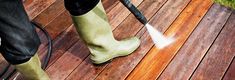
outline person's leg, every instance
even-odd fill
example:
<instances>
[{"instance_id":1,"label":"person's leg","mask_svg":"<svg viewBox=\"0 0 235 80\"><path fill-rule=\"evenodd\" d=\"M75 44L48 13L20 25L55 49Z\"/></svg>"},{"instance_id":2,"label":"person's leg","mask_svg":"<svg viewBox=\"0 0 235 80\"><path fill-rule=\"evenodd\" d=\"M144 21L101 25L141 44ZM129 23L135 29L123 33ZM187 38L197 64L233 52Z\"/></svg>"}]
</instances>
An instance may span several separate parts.
<instances>
[{"instance_id":1,"label":"person's leg","mask_svg":"<svg viewBox=\"0 0 235 80\"><path fill-rule=\"evenodd\" d=\"M1 9L0 16L0 32L1 42L0 51L5 59L11 64L15 65L17 70L25 76L25 78L30 79L37 80L35 79L44 80L49 79L45 72L42 69L40 65L40 60L38 59L38 55L35 55L37 51L40 44L40 41L38 36L35 30L35 27L31 24L25 11L22 3L21 0L0 0L0 11Z\"/></svg>"},{"instance_id":2,"label":"person's leg","mask_svg":"<svg viewBox=\"0 0 235 80\"><path fill-rule=\"evenodd\" d=\"M140 44L140 42L138 38L134 37L126 39L119 41L115 40L115 38L113 36L111 28L107 18L106 15L105 11L100 0L65 0L65 6L66 8L70 13L72 17L74 24L76 27L77 31L82 39L84 40L88 47L91 53L91 58L94 64L100 64L108 61L116 57L129 55L130 54L135 50L137 49Z\"/></svg>"}]
</instances>

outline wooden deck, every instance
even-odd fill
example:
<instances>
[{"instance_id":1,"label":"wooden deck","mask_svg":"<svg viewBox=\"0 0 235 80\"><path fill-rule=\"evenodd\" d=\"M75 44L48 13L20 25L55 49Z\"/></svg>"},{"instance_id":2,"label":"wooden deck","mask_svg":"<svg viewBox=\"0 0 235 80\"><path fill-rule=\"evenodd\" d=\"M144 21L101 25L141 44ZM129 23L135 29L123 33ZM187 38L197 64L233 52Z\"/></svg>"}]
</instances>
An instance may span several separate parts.
<instances>
[{"instance_id":1,"label":"wooden deck","mask_svg":"<svg viewBox=\"0 0 235 80\"><path fill-rule=\"evenodd\" d=\"M93 65L89 58L90 53L85 45L78 36L70 18L69 14L65 9L63 5L63 0L26 0L24 3L31 20L40 23L49 33L53 40L53 55L48 68L46 70L52 80L94 80L92 79L101 80L157 80L186 80L190 79L195 80L235 80L235 11L214 3L210 0L131 0L143 13L154 27L168 36L174 34L176 41L169 46L163 49L159 49L155 47L148 33L141 23L139 23L131 13L117 0L102 0L104 6L108 16L115 38L119 40L131 36L136 36L140 38L141 42L141 46L132 54L126 57L117 58L108 63L101 65ZM41 58L45 56L47 49L47 42L46 38L41 31L38 30L42 44L39 49L39 53ZM6 62L0 57L0 67L6 66ZM23 80L20 76L17 80Z\"/></svg>"}]
</instances>

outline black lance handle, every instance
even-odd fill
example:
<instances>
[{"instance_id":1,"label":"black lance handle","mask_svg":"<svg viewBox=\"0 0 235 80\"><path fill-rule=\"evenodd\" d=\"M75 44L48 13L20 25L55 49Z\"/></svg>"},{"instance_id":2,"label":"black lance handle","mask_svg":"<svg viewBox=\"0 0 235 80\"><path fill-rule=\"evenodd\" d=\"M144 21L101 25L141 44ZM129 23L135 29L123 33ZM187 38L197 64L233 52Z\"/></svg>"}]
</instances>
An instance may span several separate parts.
<instances>
[{"instance_id":1,"label":"black lance handle","mask_svg":"<svg viewBox=\"0 0 235 80\"><path fill-rule=\"evenodd\" d=\"M128 0L120 0L121 3L127 8L128 8L129 11L133 14L134 14L134 15L141 23L145 25L146 24L148 23L147 19L145 17L133 4Z\"/></svg>"}]
</instances>

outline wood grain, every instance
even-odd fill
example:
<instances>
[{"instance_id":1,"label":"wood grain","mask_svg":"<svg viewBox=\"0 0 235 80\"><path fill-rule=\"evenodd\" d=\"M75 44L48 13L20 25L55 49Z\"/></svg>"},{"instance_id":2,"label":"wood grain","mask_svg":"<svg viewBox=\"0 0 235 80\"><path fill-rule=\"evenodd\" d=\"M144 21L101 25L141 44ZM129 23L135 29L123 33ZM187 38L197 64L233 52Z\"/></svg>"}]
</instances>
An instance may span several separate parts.
<instances>
[{"instance_id":1,"label":"wood grain","mask_svg":"<svg viewBox=\"0 0 235 80\"><path fill-rule=\"evenodd\" d=\"M62 56L52 65L47 69L48 74L49 74L51 79L54 80L63 80L67 77L68 73L69 75L77 66L78 65L87 57L88 54L89 56L89 51L85 45L82 40L79 40L76 44L72 46L69 50L65 52L63 56Z\"/></svg>"},{"instance_id":2,"label":"wood grain","mask_svg":"<svg viewBox=\"0 0 235 80\"><path fill-rule=\"evenodd\" d=\"M105 9L106 13L108 13L119 3L121 3L117 0L104 0L102 1L103 5L104 9Z\"/></svg>"},{"instance_id":3,"label":"wood grain","mask_svg":"<svg viewBox=\"0 0 235 80\"><path fill-rule=\"evenodd\" d=\"M78 34L77 34L76 30L75 30L73 25L71 25L66 31L59 36L58 37L58 38L53 41L53 52L51 58L51 62L50 60L49 65L51 65L58 59L70 48L79 40ZM45 56L46 52L45 50L42 55L40 55L41 57Z\"/></svg>"},{"instance_id":4,"label":"wood grain","mask_svg":"<svg viewBox=\"0 0 235 80\"><path fill-rule=\"evenodd\" d=\"M217 4L214 4L204 17L197 27L186 42L185 43L174 58L161 75L158 79L159 80L188 80L197 66L205 55L206 55L207 51L213 43L217 36L220 32L230 15L232 11L229 9L221 6Z\"/></svg>"},{"instance_id":5,"label":"wood grain","mask_svg":"<svg viewBox=\"0 0 235 80\"><path fill-rule=\"evenodd\" d=\"M65 11L64 2L64 0L56 0L52 5L42 12L32 20L38 23L43 27L47 26L50 22L51 22L62 13Z\"/></svg>"},{"instance_id":6,"label":"wood grain","mask_svg":"<svg viewBox=\"0 0 235 80\"><path fill-rule=\"evenodd\" d=\"M230 52L234 52L234 29L234 25L235 13L234 11L232 17L228 18L232 10L220 6L215 3L205 17L204 15L212 4L212 1L200 0L131 0L144 14L153 26L160 31L165 33L168 36L175 33L176 42L173 44L162 50L155 48L149 35L143 25L137 21L133 15L117 0L102 0L102 2L109 18L115 38L119 40L127 37L136 36L141 39L141 46L131 55L126 57L116 58L112 62L101 65L96 65L92 64L89 58L89 51L77 34L68 13L63 6L63 0L25 0L24 5L31 19L43 26L47 30L48 30L53 39L53 56L46 71L48 73L52 80L91 80L95 79L100 80L124 80L127 76L127 79L140 80L145 79L149 80L154 79L169 79L188 80L191 76L191 79L211 79L215 80L219 79L230 80L234 80L234 65L235 63L234 58L235 54ZM42 42L42 44L39 49L39 53L41 58L45 56L47 49L47 38L37 29L39 35ZM0 56L0 70L6 62ZM227 19L229 19L225 27L223 27ZM24 80L21 77L16 80ZM139 63L139 66L135 66ZM10 70L13 70L12 66ZM223 29L221 33L221 29Z\"/></svg>"},{"instance_id":7,"label":"wood grain","mask_svg":"<svg viewBox=\"0 0 235 80\"><path fill-rule=\"evenodd\" d=\"M137 66L134 70L128 77L127 79L132 80L140 79L143 80L152 80L158 78L158 77L168 64L170 61L181 47L187 39L188 37L200 21L210 7L212 3L212 1L208 0L209 1L201 0L192 0L189 4L180 15L174 22L170 27L165 33L166 36L169 36L175 34L175 42L169 46L163 49L160 49L153 47L144 58Z\"/></svg>"},{"instance_id":8,"label":"wood grain","mask_svg":"<svg viewBox=\"0 0 235 80\"><path fill-rule=\"evenodd\" d=\"M226 22L225 27L220 34L210 49L207 54L203 59L193 75L191 79L194 80L204 79L205 80L221 80L226 71L233 59L235 55L235 35L235 23L235 12L233 12L227 23Z\"/></svg>"},{"instance_id":9,"label":"wood grain","mask_svg":"<svg viewBox=\"0 0 235 80\"><path fill-rule=\"evenodd\" d=\"M55 2L57 0L25 0L25 3L24 1L25 4L24 3L25 8L26 11L29 16L30 19L32 20L33 19L43 11L48 8L51 4Z\"/></svg>"},{"instance_id":10,"label":"wood grain","mask_svg":"<svg viewBox=\"0 0 235 80\"><path fill-rule=\"evenodd\" d=\"M109 21L110 25L112 26L112 30L113 30L127 17L131 12L126 8L125 7L122 3L119 2L113 9L112 7L112 11L111 9L109 14L107 14ZM131 0L132 3L136 6L137 6L144 1L142 0Z\"/></svg>"},{"instance_id":11,"label":"wood grain","mask_svg":"<svg viewBox=\"0 0 235 80\"><path fill-rule=\"evenodd\" d=\"M235 72L234 74L235 70L235 58L233 58L233 61L225 75L223 79L224 80L235 80Z\"/></svg>"},{"instance_id":12,"label":"wood grain","mask_svg":"<svg viewBox=\"0 0 235 80\"><path fill-rule=\"evenodd\" d=\"M131 55L127 57L121 58L120 59L118 58L115 60L104 69L99 75L96 79L99 80L104 80L108 79L117 80L122 80L126 78L130 72L134 69L137 64L143 57L151 47L151 46L153 43L151 43L151 40L147 39L147 41L143 41L144 40L142 39L147 37L141 37L141 42L142 40L143 42L139 49L136 51ZM157 1L153 0L154 1L144 1L139 7L140 10L143 10L144 15L149 16L153 16L153 12L154 12L154 15L159 15L158 16L159 20L164 19L164 17L169 17L165 15L163 10L168 11L170 12L167 14L171 14L172 18L165 19L169 21L169 22L174 21L174 17L179 16L176 14L178 14L182 11L182 7L185 7L189 1L190 0L180 1L176 2L173 0L166 2L166 0L161 1ZM134 29L139 27L134 27L130 29L125 29L127 28L120 29L122 26L118 26L120 27L116 28L120 30L117 30L119 34L115 35L117 38L130 37L128 36L123 36L122 32L123 33L127 34L131 34L134 32L138 30L139 31L138 29ZM137 22L135 21L129 20L128 17L126 20L130 23L126 23L123 27L125 27L125 25L132 26L140 26L139 24L133 23L133 24L130 22ZM151 44L151 45L149 45L144 46L143 43L145 42ZM155 11L160 8L162 8L156 14ZM151 20L157 19L156 18L156 16L154 16ZM164 6L160 6L158 5L163 5L161 4L165 3ZM151 7L155 7L155 5L157 9ZM166 28L169 26L163 26ZM142 32L137 33L140 34L142 34ZM171 9L173 7L176 9ZM145 31L145 28L141 28L144 29ZM160 23L155 23L158 24ZM134 20L136 20L135 18ZM166 23L165 25L167 25ZM162 17L159 17L160 16ZM150 47L147 47L148 46ZM141 48L142 47L144 48ZM146 50L143 50L144 49Z\"/></svg>"}]
</instances>

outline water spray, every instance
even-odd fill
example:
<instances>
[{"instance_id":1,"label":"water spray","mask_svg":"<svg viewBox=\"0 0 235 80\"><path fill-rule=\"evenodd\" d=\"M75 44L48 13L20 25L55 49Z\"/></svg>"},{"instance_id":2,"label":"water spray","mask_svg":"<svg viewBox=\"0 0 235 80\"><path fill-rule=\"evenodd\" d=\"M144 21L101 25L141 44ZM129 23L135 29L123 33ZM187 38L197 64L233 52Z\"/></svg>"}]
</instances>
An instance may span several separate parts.
<instances>
[{"instance_id":1,"label":"water spray","mask_svg":"<svg viewBox=\"0 0 235 80\"><path fill-rule=\"evenodd\" d=\"M153 41L157 47L161 49L162 48L166 47L167 46L173 42L174 42L174 38L172 37L166 37L159 31L153 28L153 26L151 26L148 22L146 18L129 0L120 0L121 3L127 8L128 8L129 11L143 24L147 29L147 30L149 33Z\"/></svg>"}]
</instances>

